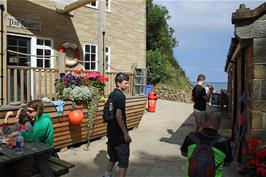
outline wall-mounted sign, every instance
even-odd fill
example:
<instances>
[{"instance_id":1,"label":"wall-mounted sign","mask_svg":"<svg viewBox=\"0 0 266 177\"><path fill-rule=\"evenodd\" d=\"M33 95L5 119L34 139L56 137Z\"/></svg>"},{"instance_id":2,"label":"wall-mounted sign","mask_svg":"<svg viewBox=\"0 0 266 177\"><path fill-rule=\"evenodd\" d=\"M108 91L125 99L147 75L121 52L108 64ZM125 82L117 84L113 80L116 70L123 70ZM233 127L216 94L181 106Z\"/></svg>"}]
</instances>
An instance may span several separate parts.
<instances>
[{"instance_id":1,"label":"wall-mounted sign","mask_svg":"<svg viewBox=\"0 0 266 177\"><path fill-rule=\"evenodd\" d=\"M41 29L41 23L40 21L32 20L16 17L11 16L7 16L7 26L17 28L32 30L35 30L40 31Z\"/></svg>"}]
</instances>

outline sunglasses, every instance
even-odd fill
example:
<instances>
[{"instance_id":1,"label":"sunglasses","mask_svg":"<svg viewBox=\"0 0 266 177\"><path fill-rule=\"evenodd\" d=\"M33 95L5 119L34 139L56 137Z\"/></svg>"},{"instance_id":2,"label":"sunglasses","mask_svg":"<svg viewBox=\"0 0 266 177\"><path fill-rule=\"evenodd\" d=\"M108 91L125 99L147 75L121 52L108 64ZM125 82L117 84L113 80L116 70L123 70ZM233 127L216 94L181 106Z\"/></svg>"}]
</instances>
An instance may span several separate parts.
<instances>
[{"instance_id":1,"label":"sunglasses","mask_svg":"<svg viewBox=\"0 0 266 177\"><path fill-rule=\"evenodd\" d=\"M33 109L30 109L26 110L30 113L32 113L36 111Z\"/></svg>"}]
</instances>

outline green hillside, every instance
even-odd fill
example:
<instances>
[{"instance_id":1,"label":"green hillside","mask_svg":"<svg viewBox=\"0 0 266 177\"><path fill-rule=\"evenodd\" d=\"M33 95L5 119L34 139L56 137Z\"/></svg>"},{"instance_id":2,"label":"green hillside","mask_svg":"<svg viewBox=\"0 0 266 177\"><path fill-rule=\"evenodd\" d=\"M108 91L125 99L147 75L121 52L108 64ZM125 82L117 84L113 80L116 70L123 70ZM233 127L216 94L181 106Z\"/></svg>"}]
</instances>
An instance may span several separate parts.
<instances>
[{"instance_id":1,"label":"green hillside","mask_svg":"<svg viewBox=\"0 0 266 177\"><path fill-rule=\"evenodd\" d=\"M166 85L176 89L188 89L192 88L192 84L188 79L185 72L174 57L173 52L174 47L178 46L178 43L176 39L173 35L174 31L168 24L167 22L170 18L168 11L166 7L154 4L152 0L146 0L146 23L147 31L146 35L147 41L146 45L147 49L147 56L146 54L148 78L147 76L148 83L156 85Z\"/></svg>"}]
</instances>

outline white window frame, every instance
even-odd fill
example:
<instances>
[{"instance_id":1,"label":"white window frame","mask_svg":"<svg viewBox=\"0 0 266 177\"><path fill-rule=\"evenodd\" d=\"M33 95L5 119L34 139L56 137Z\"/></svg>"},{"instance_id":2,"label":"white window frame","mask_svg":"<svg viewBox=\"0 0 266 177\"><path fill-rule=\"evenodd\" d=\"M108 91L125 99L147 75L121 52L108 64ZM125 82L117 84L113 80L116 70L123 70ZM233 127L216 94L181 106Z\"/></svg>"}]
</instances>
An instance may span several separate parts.
<instances>
[{"instance_id":1,"label":"white window frame","mask_svg":"<svg viewBox=\"0 0 266 177\"><path fill-rule=\"evenodd\" d=\"M84 51L83 55L84 53L83 57L84 55L84 62L85 60L84 67L85 69L91 71L98 71L98 46L92 43L87 43L85 44L84 45L84 50L82 51ZM90 46L90 52L89 54L91 54L91 46L95 46L95 61L94 60L93 62L96 62L95 63L95 70L91 69L91 65L90 63L90 67L89 69L85 68L85 64L85 63L89 62L88 61L86 61L86 54L88 54L88 51L87 53L86 51L86 46ZM90 61L89 61L91 63L93 63L91 62L93 61ZM91 56L90 59L91 60Z\"/></svg>"},{"instance_id":2,"label":"white window frame","mask_svg":"<svg viewBox=\"0 0 266 177\"><path fill-rule=\"evenodd\" d=\"M105 0L104 4L105 2L105 6L104 6L106 11L109 12L111 12L111 0L110 0ZM99 4L99 0L97 0L95 1L96 5L94 6L93 7L92 3L90 3L84 6L91 8L96 9L98 9ZM108 5L107 6L107 1L108 1Z\"/></svg>"},{"instance_id":3,"label":"white window frame","mask_svg":"<svg viewBox=\"0 0 266 177\"><path fill-rule=\"evenodd\" d=\"M105 71L107 72L111 72L111 66L110 68L111 62L111 47L106 46L105 49ZM108 60L106 63L106 59L108 56ZM107 53L106 50L106 49L108 49Z\"/></svg>"},{"instance_id":4,"label":"white window frame","mask_svg":"<svg viewBox=\"0 0 266 177\"><path fill-rule=\"evenodd\" d=\"M12 36L23 37L30 38L31 42L30 54L35 56L31 56L30 58L31 62L31 67L36 67L37 63L36 51L37 49L36 47L37 38L42 39L51 40L51 48L50 46L51 51L51 55L54 55L54 51L53 47L54 43L52 39L51 38L47 38L34 36L26 35L11 33L7 33L7 35ZM30 77L33 82L32 83L30 87L31 87L31 93L29 94L33 95L37 93L34 93L34 82L35 82L33 78L33 74L32 72ZM51 60L51 63L50 68L54 68L55 67L54 65L55 61L54 56ZM47 45L46 47L48 47Z\"/></svg>"},{"instance_id":5,"label":"white window frame","mask_svg":"<svg viewBox=\"0 0 266 177\"><path fill-rule=\"evenodd\" d=\"M33 37L32 41L33 51L32 49L33 55L37 55L37 49L45 50L49 50L51 51L50 54L52 56L54 56L54 51L53 46L54 44L52 39L51 38L39 37ZM37 39L43 40L46 41L44 40L49 40L51 42L51 46L39 45L37 45ZM50 57L50 67L48 68L54 68L55 66L55 59L54 57ZM37 57L34 57L33 64L34 67L37 67ZM45 64L43 64L43 68L45 68Z\"/></svg>"},{"instance_id":6,"label":"white window frame","mask_svg":"<svg viewBox=\"0 0 266 177\"><path fill-rule=\"evenodd\" d=\"M95 1L96 5L94 6L93 7L92 3L90 3L84 6L91 8L96 9L98 9L98 3L99 5L98 0Z\"/></svg>"}]
</instances>

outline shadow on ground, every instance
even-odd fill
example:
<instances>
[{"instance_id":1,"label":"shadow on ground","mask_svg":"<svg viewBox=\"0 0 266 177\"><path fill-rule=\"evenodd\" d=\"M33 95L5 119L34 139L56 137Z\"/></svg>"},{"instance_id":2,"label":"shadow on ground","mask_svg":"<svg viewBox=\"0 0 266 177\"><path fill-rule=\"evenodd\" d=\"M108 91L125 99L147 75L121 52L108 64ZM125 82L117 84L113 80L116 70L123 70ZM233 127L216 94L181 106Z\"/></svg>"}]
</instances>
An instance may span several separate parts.
<instances>
[{"instance_id":1,"label":"shadow on ground","mask_svg":"<svg viewBox=\"0 0 266 177\"><path fill-rule=\"evenodd\" d=\"M171 135L168 139L167 137L163 137L159 140L162 142L164 142L172 144L177 144L181 146L187 134L193 130L194 122L194 118L192 113L186 120L177 130L167 129L167 132Z\"/></svg>"},{"instance_id":2,"label":"shadow on ground","mask_svg":"<svg viewBox=\"0 0 266 177\"><path fill-rule=\"evenodd\" d=\"M177 130L169 129L165 130L171 135L169 138L165 137L163 137L159 140L162 142L164 142L172 144L176 144L181 146L187 134L188 135L192 130L193 132L193 129L195 122L193 114L191 114L186 120ZM209 106L207 108L208 111L217 111L221 112L222 116L221 129L220 127L219 133L223 135L224 136L229 137L231 136L232 120L228 118L228 115L226 111L220 111L219 107Z\"/></svg>"}]
</instances>

